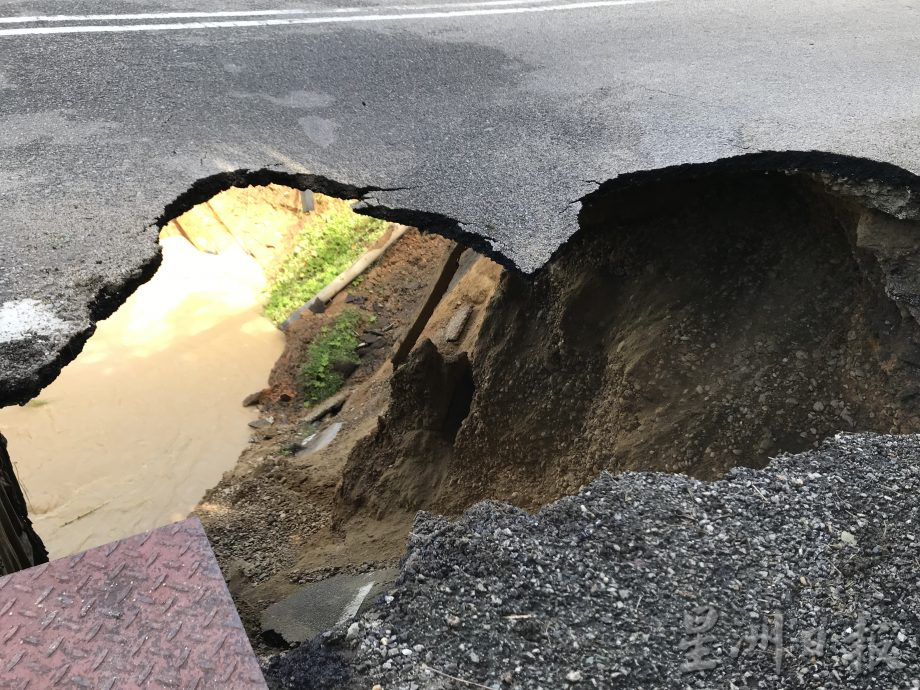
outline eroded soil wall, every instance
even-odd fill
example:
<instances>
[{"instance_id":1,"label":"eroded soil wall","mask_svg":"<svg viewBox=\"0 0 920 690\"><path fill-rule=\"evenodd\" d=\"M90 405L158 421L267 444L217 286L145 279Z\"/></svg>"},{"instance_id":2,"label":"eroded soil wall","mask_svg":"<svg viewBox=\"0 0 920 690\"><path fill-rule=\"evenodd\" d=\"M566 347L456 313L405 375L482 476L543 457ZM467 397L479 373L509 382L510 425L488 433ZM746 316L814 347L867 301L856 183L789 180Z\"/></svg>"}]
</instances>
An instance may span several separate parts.
<instances>
[{"instance_id":1,"label":"eroded soil wall","mask_svg":"<svg viewBox=\"0 0 920 690\"><path fill-rule=\"evenodd\" d=\"M453 514L479 499L494 498L533 508L575 489L603 470L665 470L714 479L734 465L762 466L775 454L804 450L838 431L918 432L918 326L905 305L889 298L877 248L862 246L856 233L864 210L831 196L812 180L798 176L751 174L708 178L621 190L590 201L582 215L582 230L531 280L506 270L486 314L469 366L473 390L466 417L450 438L439 427L459 390L449 385L464 364L430 346L419 347L394 376L392 405L374 433L354 448L338 495L341 516L365 509L378 516L393 510L429 509ZM889 264L917 250L913 239L901 248L884 247Z\"/></svg>"}]
</instances>

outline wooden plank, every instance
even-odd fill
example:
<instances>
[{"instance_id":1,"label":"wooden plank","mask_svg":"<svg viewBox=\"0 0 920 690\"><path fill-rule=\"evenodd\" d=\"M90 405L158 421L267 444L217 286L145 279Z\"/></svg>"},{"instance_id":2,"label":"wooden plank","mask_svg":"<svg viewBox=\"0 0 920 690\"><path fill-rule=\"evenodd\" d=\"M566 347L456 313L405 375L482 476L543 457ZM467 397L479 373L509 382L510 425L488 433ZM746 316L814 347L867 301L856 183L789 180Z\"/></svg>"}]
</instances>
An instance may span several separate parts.
<instances>
[{"instance_id":1,"label":"wooden plank","mask_svg":"<svg viewBox=\"0 0 920 690\"><path fill-rule=\"evenodd\" d=\"M460 258L466 247L454 242L448 251L440 273L434 282L425 301L417 313L401 341L396 348L392 358L393 366L397 367L404 363L444 295L458 269Z\"/></svg>"}]
</instances>

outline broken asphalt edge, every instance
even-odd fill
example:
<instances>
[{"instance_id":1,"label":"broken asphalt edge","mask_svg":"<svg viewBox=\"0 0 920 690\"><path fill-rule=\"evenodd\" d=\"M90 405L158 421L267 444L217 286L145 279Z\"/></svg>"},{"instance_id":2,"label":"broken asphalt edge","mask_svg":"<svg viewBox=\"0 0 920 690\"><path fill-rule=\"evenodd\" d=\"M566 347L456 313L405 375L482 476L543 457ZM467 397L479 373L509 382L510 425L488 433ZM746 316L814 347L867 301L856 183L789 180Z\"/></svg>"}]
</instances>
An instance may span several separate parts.
<instances>
[{"instance_id":1,"label":"broken asphalt edge","mask_svg":"<svg viewBox=\"0 0 920 690\"><path fill-rule=\"evenodd\" d=\"M728 172L801 173L818 177L833 191L901 219L920 218L920 176L890 163L820 151L763 151L705 162L695 162L625 173L595 183L598 189L564 205L580 204L582 210L609 194L654 182L699 178ZM393 208L380 203L373 195L378 192L396 192L409 187L357 186L318 175L292 172L281 169L262 168L258 169L238 169L201 178L191 183L186 191L166 205L162 214L146 226L149 231L162 229L167 223L197 205L230 188L279 184L345 199L359 199L356 212L383 220L398 223L441 235L469 247L509 269L524 274L537 275L581 229L577 226L540 266L529 272L518 267L512 259L493 247L492 238L476 229L476 224L462 222L440 213L410 208ZM157 243L148 260L126 273L120 282L109 281L98 289L88 306L88 326L76 330L64 341L54 344L47 360L35 368L30 375L11 381L0 379L0 407L26 403L57 378L63 368L78 356L95 329L95 323L113 314L138 287L153 277L163 258Z\"/></svg>"}]
</instances>

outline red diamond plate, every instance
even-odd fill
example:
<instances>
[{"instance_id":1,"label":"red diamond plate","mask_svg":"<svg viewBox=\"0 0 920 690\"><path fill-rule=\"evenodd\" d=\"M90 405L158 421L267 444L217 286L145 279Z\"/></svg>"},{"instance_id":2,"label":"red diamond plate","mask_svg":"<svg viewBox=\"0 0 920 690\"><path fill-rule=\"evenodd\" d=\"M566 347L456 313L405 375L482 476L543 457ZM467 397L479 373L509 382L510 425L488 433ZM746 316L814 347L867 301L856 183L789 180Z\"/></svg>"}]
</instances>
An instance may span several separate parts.
<instances>
[{"instance_id":1,"label":"red diamond plate","mask_svg":"<svg viewBox=\"0 0 920 690\"><path fill-rule=\"evenodd\" d=\"M116 688L200 689L209 688L266 688L264 680L200 522L194 518L0 578L0 688L24 689L65 688L112 690Z\"/></svg>"}]
</instances>

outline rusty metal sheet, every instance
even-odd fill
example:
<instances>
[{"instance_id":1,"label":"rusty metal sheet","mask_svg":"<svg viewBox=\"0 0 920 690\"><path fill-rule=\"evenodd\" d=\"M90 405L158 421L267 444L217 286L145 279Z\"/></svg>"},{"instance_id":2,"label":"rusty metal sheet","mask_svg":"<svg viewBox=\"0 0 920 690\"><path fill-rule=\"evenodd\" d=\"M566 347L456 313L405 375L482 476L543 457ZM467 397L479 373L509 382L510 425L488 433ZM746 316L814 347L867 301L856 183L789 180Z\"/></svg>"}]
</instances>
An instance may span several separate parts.
<instances>
[{"instance_id":1,"label":"rusty metal sheet","mask_svg":"<svg viewBox=\"0 0 920 690\"><path fill-rule=\"evenodd\" d=\"M113 690L117 688L200 689L209 688L266 688L263 677L200 522L194 518L0 578L0 687L13 689L76 688L82 690Z\"/></svg>"}]
</instances>

